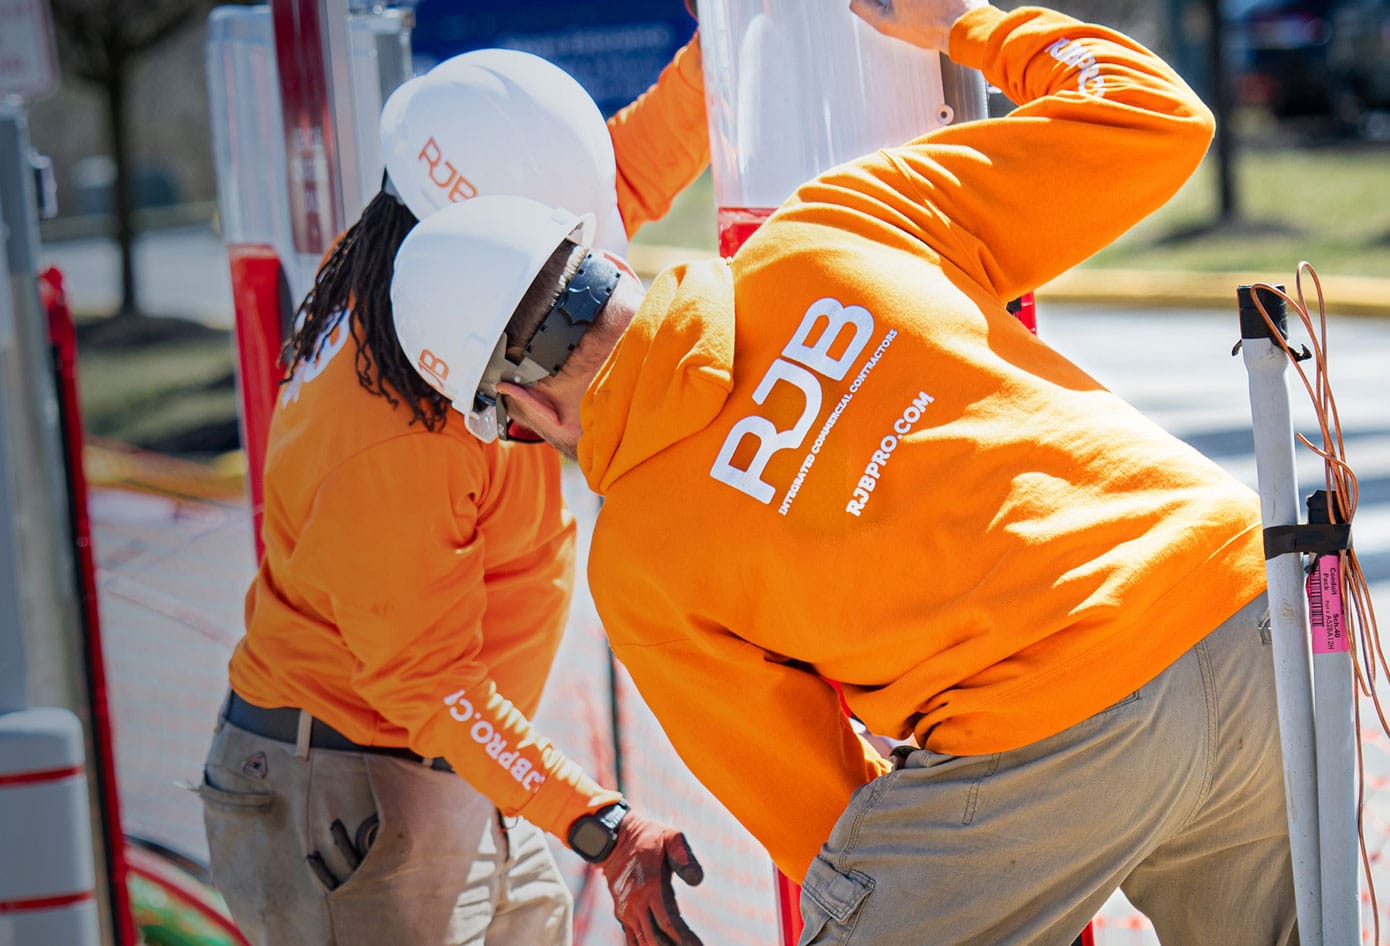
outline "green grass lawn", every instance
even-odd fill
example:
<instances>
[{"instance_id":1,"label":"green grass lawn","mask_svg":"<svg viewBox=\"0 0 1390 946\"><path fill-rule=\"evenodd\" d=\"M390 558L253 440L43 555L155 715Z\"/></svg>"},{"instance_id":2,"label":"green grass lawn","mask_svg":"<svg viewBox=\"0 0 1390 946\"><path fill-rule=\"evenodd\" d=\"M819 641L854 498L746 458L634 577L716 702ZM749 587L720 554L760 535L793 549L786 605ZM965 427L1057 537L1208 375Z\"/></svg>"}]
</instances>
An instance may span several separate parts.
<instances>
[{"instance_id":1,"label":"green grass lawn","mask_svg":"<svg viewBox=\"0 0 1390 946\"><path fill-rule=\"evenodd\" d=\"M1088 267L1210 271L1291 271L1302 258L1312 262L1319 273L1390 278L1390 147L1350 144L1312 149L1244 150L1234 163L1239 221L1235 225L1212 227L1219 217L1218 172L1212 157L1167 205L1087 262Z\"/></svg>"},{"instance_id":2,"label":"green grass lawn","mask_svg":"<svg viewBox=\"0 0 1390 946\"><path fill-rule=\"evenodd\" d=\"M1347 143L1301 148L1239 149L1234 166L1240 223L1214 228L1219 216L1218 171L1212 155L1169 203L1084 264L1088 268L1191 270L1207 272L1292 271L1302 258L1312 262L1320 274L1358 275L1390 278L1390 146ZM708 172L683 194L666 218L643 227L634 243L711 250L716 246L713 187Z\"/></svg>"},{"instance_id":3,"label":"green grass lawn","mask_svg":"<svg viewBox=\"0 0 1390 946\"><path fill-rule=\"evenodd\" d=\"M112 323L81 323L78 354L79 391L85 431L91 437L114 440L151 450L192 457L211 457L236 448L238 444L234 366L236 357L230 333L190 323L161 319L142 319L126 333Z\"/></svg>"},{"instance_id":4,"label":"green grass lawn","mask_svg":"<svg viewBox=\"0 0 1390 946\"><path fill-rule=\"evenodd\" d=\"M678 196L667 216L642 226L632 243L640 245L681 247L713 252L717 245L714 194L711 173L707 171Z\"/></svg>"}]
</instances>

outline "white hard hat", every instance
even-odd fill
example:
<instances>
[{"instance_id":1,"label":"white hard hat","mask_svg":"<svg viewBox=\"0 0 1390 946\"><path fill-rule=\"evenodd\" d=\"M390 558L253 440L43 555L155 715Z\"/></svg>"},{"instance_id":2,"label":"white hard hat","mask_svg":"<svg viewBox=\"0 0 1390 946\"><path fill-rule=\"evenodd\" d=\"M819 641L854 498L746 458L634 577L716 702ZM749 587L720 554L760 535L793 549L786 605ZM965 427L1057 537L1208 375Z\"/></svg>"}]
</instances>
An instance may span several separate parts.
<instances>
[{"instance_id":1,"label":"white hard hat","mask_svg":"<svg viewBox=\"0 0 1390 946\"><path fill-rule=\"evenodd\" d=\"M419 221L451 203L485 195L518 195L579 214L592 213L605 224L599 245L622 253L627 243L616 209L616 170L611 138L601 113L589 95L568 73L538 56L514 50L490 49L465 53L442 62L424 75L407 81L392 93L383 109L380 123L381 149L390 183Z\"/></svg>"},{"instance_id":2,"label":"white hard hat","mask_svg":"<svg viewBox=\"0 0 1390 946\"><path fill-rule=\"evenodd\" d=\"M419 223L408 233L396 255L390 295L397 338L405 354L420 376L465 416L467 429L484 442L506 435L507 422L495 390L498 380L527 385L556 372L596 311L602 308L618 279L618 269L592 254L571 284L586 310L577 320L562 300L553 308L566 316L556 320L548 341L549 353L524 356L518 364L507 359L504 331L523 296L551 256L567 240L587 251L591 245L594 217L549 207L521 196L482 196L448 206ZM562 338L557 354L554 338Z\"/></svg>"}]
</instances>

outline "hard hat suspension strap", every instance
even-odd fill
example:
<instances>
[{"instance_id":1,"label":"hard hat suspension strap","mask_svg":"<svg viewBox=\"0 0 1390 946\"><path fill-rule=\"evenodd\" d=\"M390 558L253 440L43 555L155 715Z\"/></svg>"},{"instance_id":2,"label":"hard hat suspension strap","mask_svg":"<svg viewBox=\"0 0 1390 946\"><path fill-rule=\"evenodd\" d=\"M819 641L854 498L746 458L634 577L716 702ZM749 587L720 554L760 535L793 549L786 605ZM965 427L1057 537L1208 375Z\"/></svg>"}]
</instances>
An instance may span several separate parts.
<instances>
[{"instance_id":1,"label":"hard hat suspension strap","mask_svg":"<svg viewBox=\"0 0 1390 946\"><path fill-rule=\"evenodd\" d=\"M557 374L610 298L621 276L621 271L607 260L594 254L589 254L563 289L525 349L525 357L533 361L552 375Z\"/></svg>"}]
</instances>

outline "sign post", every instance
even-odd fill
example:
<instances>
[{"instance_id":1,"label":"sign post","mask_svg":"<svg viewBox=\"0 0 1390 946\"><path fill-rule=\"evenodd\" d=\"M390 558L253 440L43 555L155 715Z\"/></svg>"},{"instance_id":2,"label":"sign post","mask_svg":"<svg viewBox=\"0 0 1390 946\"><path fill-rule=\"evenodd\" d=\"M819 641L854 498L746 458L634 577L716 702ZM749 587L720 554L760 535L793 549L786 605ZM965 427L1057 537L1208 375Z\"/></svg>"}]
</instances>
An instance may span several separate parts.
<instances>
[{"instance_id":1,"label":"sign post","mask_svg":"<svg viewBox=\"0 0 1390 946\"><path fill-rule=\"evenodd\" d=\"M117 943L129 942L112 888L105 925L98 899L93 852L122 842L107 838L97 847L89 806L86 754L96 741L73 710L92 711L76 668L81 661L81 624L64 463L55 383L49 352L47 321L39 296L36 167L29 139L25 101L53 93L59 81L48 4L42 0L0 0L0 243L7 274L0 291L0 501L0 647L0 833L20 856L9 857L0 873L0 939L98 946L103 925L115 930ZM106 880L116 877L108 855ZM110 798L100 798L103 815Z\"/></svg>"}]
</instances>

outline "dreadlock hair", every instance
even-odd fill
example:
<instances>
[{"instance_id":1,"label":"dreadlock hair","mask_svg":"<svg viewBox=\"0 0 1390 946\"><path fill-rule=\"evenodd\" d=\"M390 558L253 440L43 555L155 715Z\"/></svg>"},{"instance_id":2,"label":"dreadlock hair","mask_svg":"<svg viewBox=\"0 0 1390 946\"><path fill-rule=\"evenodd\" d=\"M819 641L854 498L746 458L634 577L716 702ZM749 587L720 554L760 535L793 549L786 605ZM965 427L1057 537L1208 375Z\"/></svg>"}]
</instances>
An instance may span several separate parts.
<instances>
[{"instance_id":1,"label":"dreadlock hair","mask_svg":"<svg viewBox=\"0 0 1390 946\"><path fill-rule=\"evenodd\" d=\"M296 311L295 332L282 350L281 359L291 373L301 363L314 361L343 310L350 309L350 326L356 347L355 364L360 385L370 393L383 397L394 407L404 402L411 412L411 425L418 421L431 431L442 429L448 417L450 402L427 385L403 354L395 332L390 293L396 252L417 220L401 201L384 191L377 194L363 210L357 221L347 230L318 269L313 286Z\"/></svg>"}]
</instances>

